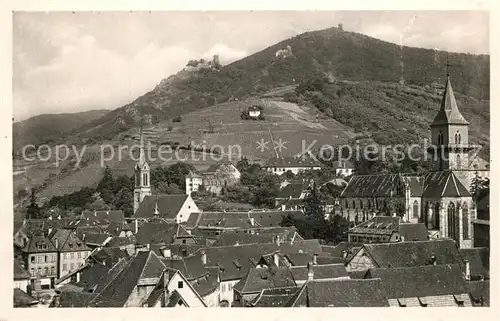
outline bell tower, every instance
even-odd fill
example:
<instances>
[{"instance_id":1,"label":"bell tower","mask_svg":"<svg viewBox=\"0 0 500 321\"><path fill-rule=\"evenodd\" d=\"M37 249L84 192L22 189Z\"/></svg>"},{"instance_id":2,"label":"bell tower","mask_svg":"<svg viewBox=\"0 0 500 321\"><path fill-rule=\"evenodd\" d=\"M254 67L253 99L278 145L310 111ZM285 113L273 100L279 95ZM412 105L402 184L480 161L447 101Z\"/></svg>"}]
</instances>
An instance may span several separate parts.
<instances>
[{"instance_id":1,"label":"bell tower","mask_svg":"<svg viewBox=\"0 0 500 321\"><path fill-rule=\"evenodd\" d=\"M135 175L134 176L135 183L134 194L134 202L133 206L134 214L136 213L138 209L140 204L143 200L145 196L151 196L150 177L150 169L148 164L146 160L144 149L144 145L143 128L141 123L140 136L140 152L139 159L136 164L134 170Z\"/></svg>"}]
</instances>

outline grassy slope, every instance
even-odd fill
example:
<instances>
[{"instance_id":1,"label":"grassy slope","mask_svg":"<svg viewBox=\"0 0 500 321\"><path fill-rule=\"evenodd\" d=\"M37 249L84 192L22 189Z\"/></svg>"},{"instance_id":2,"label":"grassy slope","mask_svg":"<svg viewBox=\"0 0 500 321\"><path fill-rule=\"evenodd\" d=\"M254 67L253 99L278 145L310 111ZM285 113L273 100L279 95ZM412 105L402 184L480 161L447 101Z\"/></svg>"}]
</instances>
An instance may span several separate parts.
<instances>
[{"instance_id":1,"label":"grassy slope","mask_svg":"<svg viewBox=\"0 0 500 321\"><path fill-rule=\"evenodd\" d=\"M438 53L432 50L403 47L359 34L331 29L309 32L281 42L222 68L219 72L207 70L194 74L183 72L164 80L155 88L131 103L108 114L102 118L88 124L81 128L79 138L97 141L101 139L111 139L118 133L139 125L141 113L152 123L169 119L182 114L236 98L240 99L264 92L276 87L297 84L312 78L325 74L342 79L362 81L368 80L394 82L399 81L401 75L400 56L403 55L404 69L404 79L410 84L429 84L433 82L443 83L446 52ZM480 99L489 99L489 56L480 56L464 54L450 53L449 60L453 64L452 73L455 91ZM275 59L275 52L289 44L293 52L293 56L285 59Z\"/></svg>"},{"instance_id":2,"label":"grassy slope","mask_svg":"<svg viewBox=\"0 0 500 321\"><path fill-rule=\"evenodd\" d=\"M14 123L13 126L13 143L16 148L28 144L32 144L37 145L45 143L51 143L58 142L64 135L72 133L73 130L85 124L100 118L109 112L109 110L94 110L90 111L70 114L46 114L33 117L23 121Z\"/></svg>"}]
</instances>

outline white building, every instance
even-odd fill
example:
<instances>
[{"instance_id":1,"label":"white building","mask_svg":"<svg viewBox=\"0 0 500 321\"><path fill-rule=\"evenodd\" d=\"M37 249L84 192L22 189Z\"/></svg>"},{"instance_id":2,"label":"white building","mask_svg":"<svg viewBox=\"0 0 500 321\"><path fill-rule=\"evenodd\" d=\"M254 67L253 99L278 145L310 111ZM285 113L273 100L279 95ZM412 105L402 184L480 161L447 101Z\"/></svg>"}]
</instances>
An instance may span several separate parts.
<instances>
[{"instance_id":1,"label":"white building","mask_svg":"<svg viewBox=\"0 0 500 321\"><path fill-rule=\"evenodd\" d=\"M186 177L186 195L190 195L191 193L199 190L199 188L203 183L203 181L202 176L196 173L192 172L190 172Z\"/></svg>"}]
</instances>

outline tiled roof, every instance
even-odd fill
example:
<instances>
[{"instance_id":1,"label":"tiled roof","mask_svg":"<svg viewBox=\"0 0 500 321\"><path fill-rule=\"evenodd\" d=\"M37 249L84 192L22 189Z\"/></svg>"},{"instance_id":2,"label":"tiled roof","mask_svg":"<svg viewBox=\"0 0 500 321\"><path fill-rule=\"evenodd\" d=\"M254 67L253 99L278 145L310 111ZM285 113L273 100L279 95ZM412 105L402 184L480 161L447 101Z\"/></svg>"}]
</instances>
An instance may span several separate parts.
<instances>
[{"instance_id":1,"label":"tiled roof","mask_svg":"<svg viewBox=\"0 0 500 321\"><path fill-rule=\"evenodd\" d=\"M86 244L79 238L74 231L66 229L56 229L48 236L54 244L58 244L58 251L61 252L89 251L90 250Z\"/></svg>"},{"instance_id":2,"label":"tiled roof","mask_svg":"<svg viewBox=\"0 0 500 321\"><path fill-rule=\"evenodd\" d=\"M485 278L489 278L489 249L484 247L478 247L480 248L459 249L460 255L462 256L464 263L467 259L470 264L470 272L472 277L475 278L481 277Z\"/></svg>"},{"instance_id":3,"label":"tiled roof","mask_svg":"<svg viewBox=\"0 0 500 321\"><path fill-rule=\"evenodd\" d=\"M314 274L314 279L330 279L343 278L348 277L348 274L344 264L339 264L317 265L312 265L311 267ZM308 279L308 266L295 266L290 268L291 272L295 281L303 281Z\"/></svg>"},{"instance_id":4,"label":"tiled roof","mask_svg":"<svg viewBox=\"0 0 500 321\"><path fill-rule=\"evenodd\" d=\"M365 277L368 272L368 270L361 270L357 271L349 271L348 274L351 279L365 279Z\"/></svg>"},{"instance_id":5,"label":"tiled roof","mask_svg":"<svg viewBox=\"0 0 500 321\"><path fill-rule=\"evenodd\" d=\"M82 241L84 241L86 245L91 245L104 246L108 240L112 237L108 235L110 234L104 233L83 233L81 236Z\"/></svg>"},{"instance_id":6,"label":"tiled roof","mask_svg":"<svg viewBox=\"0 0 500 321\"><path fill-rule=\"evenodd\" d=\"M101 211L83 211L81 217L82 215L82 219L87 219L91 221L94 221L99 222L100 225L107 225L111 223L112 222L123 222L125 219L124 212L121 210L111 210L107 211L103 210Z\"/></svg>"},{"instance_id":7,"label":"tiled roof","mask_svg":"<svg viewBox=\"0 0 500 321\"><path fill-rule=\"evenodd\" d=\"M110 266L100 264L96 264L89 266L82 270L80 277L80 281L75 285L82 287L87 291L94 291L94 293L99 293L108 286L110 282L114 280L117 275L127 266L131 258L123 258L116 263L110 267Z\"/></svg>"},{"instance_id":8,"label":"tiled roof","mask_svg":"<svg viewBox=\"0 0 500 321\"><path fill-rule=\"evenodd\" d=\"M25 292L18 288L14 288L13 293L13 299L14 307L27 307L38 303L40 302Z\"/></svg>"},{"instance_id":9,"label":"tiled roof","mask_svg":"<svg viewBox=\"0 0 500 321\"><path fill-rule=\"evenodd\" d=\"M403 236L405 241L427 241L429 238L427 227L422 223L401 223L399 226L399 233L402 238Z\"/></svg>"},{"instance_id":10,"label":"tiled roof","mask_svg":"<svg viewBox=\"0 0 500 321\"><path fill-rule=\"evenodd\" d=\"M114 221L110 222L106 229L106 232L112 235L118 236L119 235L121 231L131 231L131 229L129 225L124 221L120 222L112 222Z\"/></svg>"},{"instance_id":11,"label":"tiled roof","mask_svg":"<svg viewBox=\"0 0 500 321\"><path fill-rule=\"evenodd\" d=\"M366 278L380 278L382 281L382 286L386 295L389 299L423 297L447 295L457 295L467 293L466 283L459 265L433 265L397 268L371 269L367 273Z\"/></svg>"},{"instance_id":12,"label":"tiled roof","mask_svg":"<svg viewBox=\"0 0 500 321\"><path fill-rule=\"evenodd\" d=\"M173 194L171 195L145 196L139 207L137 211L134 215L135 218L150 218L154 216L155 208L156 204L158 205L159 215L160 218L169 219L175 219L175 218L186 201L189 196L184 194Z\"/></svg>"},{"instance_id":13,"label":"tiled roof","mask_svg":"<svg viewBox=\"0 0 500 321\"><path fill-rule=\"evenodd\" d=\"M290 215L295 218L302 217L304 214L300 211L254 211L250 212L213 212L193 213L184 225L192 228L197 227L229 228L249 229L256 227L279 227L283 217ZM254 225L251 224L251 218L254 218Z\"/></svg>"},{"instance_id":14,"label":"tiled roof","mask_svg":"<svg viewBox=\"0 0 500 321\"><path fill-rule=\"evenodd\" d=\"M387 175L353 175L348 184L342 192L340 197L389 197L396 194L398 187L402 187L402 180L400 174L389 174Z\"/></svg>"},{"instance_id":15,"label":"tiled roof","mask_svg":"<svg viewBox=\"0 0 500 321\"><path fill-rule=\"evenodd\" d=\"M460 112L458 108L457 104L451 84L450 78L448 76L446 83L445 88L441 102L441 106L432 123L431 126L437 126L445 124L460 124L465 125L469 124Z\"/></svg>"},{"instance_id":16,"label":"tiled roof","mask_svg":"<svg viewBox=\"0 0 500 321\"><path fill-rule=\"evenodd\" d=\"M166 307L174 307L180 302L182 302L182 305L186 307L190 307L189 306L184 299L183 299L181 294L176 290L174 290L170 295L166 304Z\"/></svg>"},{"instance_id":17,"label":"tiled roof","mask_svg":"<svg viewBox=\"0 0 500 321\"><path fill-rule=\"evenodd\" d=\"M115 236L110 239L106 244L107 247L117 247L124 246L135 245L136 243L136 237L132 235L132 236L121 237Z\"/></svg>"},{"instance_id":18,"label":"tiled roof","mask_svg":"<svg viewBox=\"0 0 500 321\"><path fill-rule=\"evenodd\" d=\"M304 266L314 261L314 254L308 253L289 253L285 255L287 260L291 266ZM318 265L322 265L340 263L344 263L343 259L339 257L333 257L328 254L330 253L321 253L324 255L318 255L316 258Z\"/></svg>"},{"instance_id":19,"label":"tiled roof","mask_svg":"<svg viewBox=\"0 0 500 321\"><path fill-rule=\"evenodd\" d=\"M44 253L57 252L57 250L52 242L44 235L39 234L37 233L30 236L25 246L22 250L26 253Z\"/></svg>"},{"instance_id":20,"label":"tiled roof","mask_svg":"<svg viewBox=\"0 0 500 321\"><path fill-rule=\"evenodd\" d=\"M434 256L438 265L443 264L458 264L463 265L462 259L454 241L449 239L440 239L442 240L422 241L415 241L392 243L364 244L362 247L375 262L378 268L388 268L420 266L431 264L432 257Z\"/></svg>"},{"instance_id":21,"label":"tiled roof","mask_svg":"<svg viewBox=\"0 0 500 321\"><path fill-rule=\"evenodd\" d=\"M395 232L399 230L399 226L401 219L400 217L380 216L375 216L369 220L361 223L354 227L349 230L348 233L359 234L387 235L391 235Z\"/></svg>"},{"instance_id":22,"label":"tiled roof","mask_svg":"<svg viewBox=\"0 0 500 321\"><path fill-rule=\"evenodd\" d=\"M30 279L31 277L30 273L25 269L22 267L20 262L16 259L14 259L14 280L23 280Z\"/></svg>"},{"instance_id":23,"label":"tiled roof","mask_svg":"<svg viewBox=\"0 0 500 321\"><path fill-rule=\"evenodd\" d=\"M165 266L170 269L179 271L187 280L193 280L199 278L201 278L209 273L206 266L202 265L202 260L199 252L194 255L179 259L167 258L160 258Z\"/></svg>"},{"instance_id":24,"label":"tiled roof","mask_svg":"<svg viewBox=\"0 0 500 321\"><path fill-rule=\"evenodd\" d=\"M454 171L439 171L437 172L430 172L425 176L425 180L424 191L422 195L424 197L467 197L471 196L467 189L463 185L453 172Z\"/></svg>"},{"instance_id":25,"label":"tiled roof","mask_svg":"<svg viewBox=\"0 0 500 321\"><path fill-rule=\"evenodd\" d=\"M174 223L170 223L159 221L154 222L144 222L138 230L136 237L136 242L143 245L148 244L169 244L173 242L177 233L178 224Z\"/></svg>"},{"instance_id":26,"label":"tiled roof","mask_svg":"<svg viewBox=\"0 0 500 321\"><path fill-rule=\"evenodd\" d=\"M284 288L297 287L289 267L258 267L250 269L246 275L232 288L241 294L252 293L257 293L265 289Z\"/></svg>"},{"instance_id":27,"label":"tiled roof","mask_svg":"<svg viewBox=\"0 0 500 321\"><path fill-rule=\"evenodd\" d=\"M101 291L97 297L92 300L91 306L96 307L123 307L134 289L141 279L154 278L160 278L162 272L165 267L159 258L152 251L142 251L144 252L139 252L130 260L125 268Z\"/></svg>"},{"instance_id":28,"label":"tiled roof","mask_svg":"<svg viewBox=\"0 0 500 321\"><path fill-rule=\"evenodd\" d=\"M274 241L278 235L283 242L290 241L295 238L300 241L300 236L297 236L295 227L278 227L272 228L256 228L231 231L223 231L212 246L231 246L242 244L269 243Z\"/></svg>"},{"instance_id":29,"label":"tiled roof","mask_svg":"<svg viewBox=\"0 0 500 321\"><path fill-rule=\"evenodd\" d=\"M121 250L120 248L116 247L103 247L97 251L92 253L90 257L92 257L97 262L103 262L107 263L105 265L111 266L118 262L121 258L125 258L129 256L126 250Z\"/></svg>"},{"instance_id":30,"label":"tiled roof","mask_svg":"<svg viewBox=\"0 0 500 321\"><path fill-rule=\"evenodd\" d=\"M388 299L383 291L380 279L359 280L345 279L335 279L333 280L315 280L307 281L302 287L290 300L286 305L288 307L298 307L302 306L309 307L389 307Z\"/></svg>"},{"instance_id":31,"label":"tiled roof","mask_svg":"<svg viewBox=\"0 0 500 321\"><path fill-rule=\"evenodd\" d=\"M289 198L298 199L301 195L304 190L308 190L306 185L305 187L303 183L292 183L287 185L281 189L280 190L277 197L280 198L284 198L288 199Z\"/></svg>"},{"instance_id":32,"label":"tiled roof","mask_svg":"<svg viewBox=\"0 0 500 321\"><path fill-rule=\"evenodd\" d=\"M197 278L189 281L198 294L203 297L208 295L212 293L217 290L219 285L218 278L218 268L206 268L207 273L202 277Z\"/></svg>"},{"instance_id":33,"label":"tiled roof","mask_svg":"<svg viewBox=\"0 0 500 321\"><path fill-rule=\"evenodd\" d=\"M338 244L334 247L328 246L321 246L323 252L328 252L331 256L336 257L343 258L344 256L344 251L345 251L347 255L347 259L349 258L356 253L363 244L364 243L352 242L347 242L343 241Z\"/></svg>"},{"instance_id":34,"label":"tiled roof","mask_svg":"<svg viewBox=\"0 0 500 321\"><path fill-rule=\"evenodd\" d=\"M410 192L410 196L413 197L421 197L423 192L424 182L424 177L412 175L403 175L402 178L404 182L408 185Z\"/></svg>"},{"instance_id":35,"label":"tiled roof","mask_svg":"<svg viewBox=\"0 0 500 321\"><path fill-rule=\"evenodd\" d=\"M229 161L227 160L223 160L213 164L212 164L206 169L204 173L214 173L218 171L221 167L225 167L229 166L231 167L235 166Z\"/></svg>"},{"instance_id":36,"label":"tiled roof","mask_svg":"<svg viewBox=\"0 0 500 321\"><path fill-rule=\"evenodd\" d=\"M95 298L97 294L87 292L83 292L63 291L59 296L59 307L87 307L90 301Z\"/></svg>"},{"instance_id":37,"label":"tiled roof","mask_svg":"<svg viewBox=\"0 0 500 321\"><path fill-rule=\"evenodd\" d=\"M154 307L157 303L161 299L165 292L163 287L157 285L151 292L146 300L148 307Z\"/></svg>"},{"instance_id":38,"label":"tiled roof","mask_svg":"<svg viewBox=\"0 0 500 321\"><path fill-rule=\"evenodd\" d=\"M490 306L490 284L489 280L484 280L480 281L470 281L466 283L468 291L471 297L472 302L474 306Z\"/></svg>"},{"instance_id":39,"label":"tiled roof","mask_svg":"<svg viewBox=\"0 0 500 321\"><path fill-rule=\"evenodd\" d=\"M258 296L248 304L248 306L257 307L284 307L286 303L290 300L290 297L294 295L300 288L295 287L293 288L271 289L266 289L262 290Z\"/></svg>"}]
</instances>

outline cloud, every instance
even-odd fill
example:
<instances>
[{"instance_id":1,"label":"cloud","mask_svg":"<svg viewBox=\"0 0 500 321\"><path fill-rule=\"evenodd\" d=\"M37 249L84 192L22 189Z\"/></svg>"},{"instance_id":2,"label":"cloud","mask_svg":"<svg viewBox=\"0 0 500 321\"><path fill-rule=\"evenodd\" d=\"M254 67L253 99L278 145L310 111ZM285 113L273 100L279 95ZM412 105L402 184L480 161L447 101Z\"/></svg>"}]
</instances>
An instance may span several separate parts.
<instances>
[{"instance_id":1,"label":"cloud","mask_svg":"<svg viewBox=\"0 0 500 321\"><path fill-rule=\"evenodd\" d=\"M192 53L180 46L168 46L160 47L154 43L149 44L134 56L127 56L101 47L94 37L84 34L75 44L61 47L58 55L48 64L30 68L25 64L22 90L14 90L14 105L18 115L33 114L40 110L46 113L73 112L81 110L101 108L116 108L136 98L140 95L150 90L163 78L181 69Z\"/></svg>"}]
</instances>

